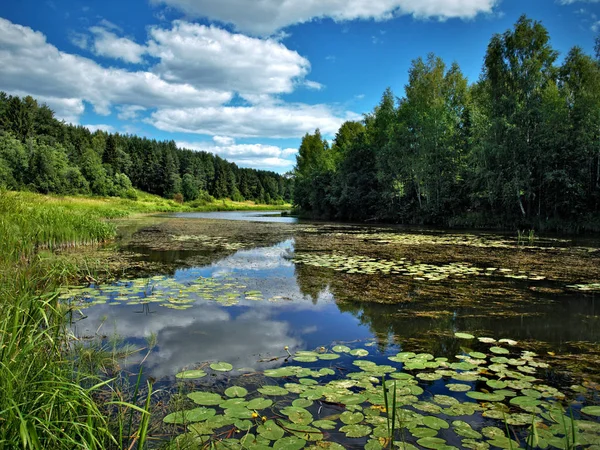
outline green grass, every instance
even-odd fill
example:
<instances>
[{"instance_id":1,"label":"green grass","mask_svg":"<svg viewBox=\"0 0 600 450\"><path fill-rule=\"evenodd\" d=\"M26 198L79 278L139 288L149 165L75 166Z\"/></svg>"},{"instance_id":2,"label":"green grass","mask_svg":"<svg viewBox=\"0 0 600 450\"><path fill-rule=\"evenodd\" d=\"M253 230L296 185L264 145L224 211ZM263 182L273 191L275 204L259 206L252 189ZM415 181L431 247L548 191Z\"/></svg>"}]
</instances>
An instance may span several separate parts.
<instances>
[{"instance_id":1,"label":"green grass","mask_svg":"<svg viewBox=\"0 0 600 450\"><path fill-rule=\"evenodd\" d=\"M289 205L257 205L251 202L235 202L224 200L182 204L138 191L137 200L75 196L65 197L0 190L0 448L31 449L96 449L144 447L149 428L151 384L145 399L140 399L138 393L140 377L131 400L144 402L138 406L128 403L128 396L116 381L99 376L106 357L105 349L99 347L74 345L68 332L68 306L59 302L57 293L64 282L81 277L86 268L52 256L53 249L102 243L115 237L116 229L109 219L147 213L185 211L260 210L281 209Z\"/></svg>"}]
</instances>

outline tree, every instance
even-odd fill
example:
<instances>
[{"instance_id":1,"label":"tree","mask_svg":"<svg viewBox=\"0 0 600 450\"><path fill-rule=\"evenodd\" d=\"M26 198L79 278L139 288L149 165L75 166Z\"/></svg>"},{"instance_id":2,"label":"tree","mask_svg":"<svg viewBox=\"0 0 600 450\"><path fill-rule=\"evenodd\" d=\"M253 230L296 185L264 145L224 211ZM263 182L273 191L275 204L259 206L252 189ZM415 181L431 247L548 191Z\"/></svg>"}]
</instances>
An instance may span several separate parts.
<instances>
[{"instance_id":1,"label":"tree","mask_svg":"<svg viewBox=\"0 0 600 450\"><path fill-rule=\"evenodd\" d=\"M534 203L539 192L536 192L534 180L538 177L536 163L539 147L539 133L541 118L542 93L550 81L556 77L554 65L558 53L552 49L547 30L539 23L522 16L515 25L513 30L508 30L502 35L495 35L490 42L485 59L484 76L484 85L490 95L489 112L491 127L486 140L485 149L496 168L502 175L502 181L499 187L500 191L494 194L508 212L520 214L522 218L529 218L534 211Z\"/></svg>"},{"instance_id":2,"label":"tree","mask_svg":"<svg viewBox=\"0 0 600 450\"><path fill-rule=\"evenodd\" d=\"M198 184L195 179L193 175L189 173L185 173L182 179L182 193L185 201L192 201L197 199L199 195L199 189Z\"/></svg>"}]
</instances>

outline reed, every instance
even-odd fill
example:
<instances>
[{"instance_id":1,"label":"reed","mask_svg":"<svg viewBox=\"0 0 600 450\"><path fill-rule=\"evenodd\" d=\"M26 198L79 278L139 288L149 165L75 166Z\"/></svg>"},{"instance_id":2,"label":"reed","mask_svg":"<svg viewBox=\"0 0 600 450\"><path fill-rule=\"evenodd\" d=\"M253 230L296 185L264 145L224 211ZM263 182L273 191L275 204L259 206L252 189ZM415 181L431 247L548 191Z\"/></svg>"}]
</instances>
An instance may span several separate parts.
<instances>
[{"instance_id":1,"label":"reed","mask_svg":"<svg viewBox=\"0 0 600 450\"><path fill-rule=\"evenodd\" d=\"M53 257L50 251L58 248L101 243L114 237L115 227L103 219L107 217L127 215L128 211L116 208L99 208L95 201L74 203L70 200L42 196L35 194L0 191L0 312L0 448L15 449L97 449L126 448L115 437L115 424L122 423L135 412L139 426L135 434L138 448L144 448L149 427L150 391L144 405L140 407L125 401L119 403L119 418L107 413L107 406L102 399L114 389L113 384L120 374L112 378L102 375L98 368L119 357L120 353L113 351L109 356L93 345L85 349L74 345L68 327L69 307L58 300L60 285L68 280L80 277L86 269Z\"/></svg>"}]
</instances>

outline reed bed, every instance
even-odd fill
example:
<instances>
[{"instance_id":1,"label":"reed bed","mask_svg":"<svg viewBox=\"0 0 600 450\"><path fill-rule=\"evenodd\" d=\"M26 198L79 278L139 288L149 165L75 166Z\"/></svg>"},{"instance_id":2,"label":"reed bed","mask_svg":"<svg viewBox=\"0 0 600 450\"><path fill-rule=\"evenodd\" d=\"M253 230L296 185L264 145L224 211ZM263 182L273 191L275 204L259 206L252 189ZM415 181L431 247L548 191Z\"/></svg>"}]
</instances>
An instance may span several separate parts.
<instances>
[{"instance_id":1,"label":"reed bed","mask_svg":"<svg viewBox=\"0 0 600 450\"><path fill-rule=\"evenodd\" d=\"M95 200L49 197L36 194L0 191L0 449L103 449L144 448L148 431L151 386L144 402L139 406L127 402L127 396L113 388L120 374L111 374L113 378L106 377L92 364L84 368L76 352L82 350L72 343L69 331L69 307L58 300L58 292L62 283L81 275L82 268L48 256L50 250L67 246L77 246L101 243L115 237L115 226L104 219L129 215L133 209ZM139 427L124 435L122 424L127 420L131 423L133 414ZM90 349L98 360L102 350ZM106 413L111 410L119 412L117 416Z\"/></svg>"}]
</instances>

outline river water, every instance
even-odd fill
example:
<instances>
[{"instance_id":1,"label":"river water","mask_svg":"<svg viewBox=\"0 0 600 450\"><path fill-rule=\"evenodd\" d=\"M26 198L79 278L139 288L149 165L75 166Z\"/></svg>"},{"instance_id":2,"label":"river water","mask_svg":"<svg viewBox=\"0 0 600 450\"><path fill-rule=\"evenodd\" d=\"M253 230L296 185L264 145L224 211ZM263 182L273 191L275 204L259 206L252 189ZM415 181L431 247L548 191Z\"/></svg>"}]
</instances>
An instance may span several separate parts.
<instances>
[{"instance_id":1,"label":"river water","mask_svg":"<svg viewBox=\"0 0 600 450\"><path fill-rule=\"evenodd\" d=\"M241 373L257 373L291 364L285 357L298 351L330 351L334 344L369 350L371 362L389 364L388 357L404 351L421 352L452 360L455 355L477 348L480 344L457 339L454 333L465 332L496 339L507 338L518 341L519 350L533 350L547 357L558 357L561 370L547 376L559 378L568 376L569 383L598 378L597 367L590 362L599 355L600 329L600 307L593 283L581 284L582 289L570 288L581 280L554 280L536 273L522 273L496 267L474 267L478 264L423 267L424 261L397 262L393 269L378 267L379 261L340 262L316 258L326 255L327 248L314 251L314 243L307 245L303 236L294 231L274 245L234 248L225 256L201 265L177 264L195 252L135 248L145 259L170 263L168 270L104 285L87 287L82 294L85 318L74 323L74 333L79 336L120 336L126 343L145 348L149 336L155 336L157 344L147 356L144 352L128 358L122 365L134 373L143 358L145 376L159 380L165 386L176 385L175 374L216 361L228 362ZM299 233L308 232L296 219L262 212L176 214L177 219L238 221L283 224L298 227ZM343 242L353 234L359 234L359 241L374 238L362 228L354 230L345 225L327 224L328 234ZM384 305L376 295L393 299L395 288L402 301ZM310 224L309 237L319 243L319 224ZM366 441L354 444L341 433L335 441L362 448ZM568 241L558 240L542 246L570 247ZM419 231L416 235L420 242L437 234ZM506 237L485 235L485 239L506 242ZM336 362L337 367L351 367L352 360ZM386 233L403 235L404 231L389 229ZM437 283L437 288L430 290L425 282ZM442 384L429 392L441 392ZM477 277L469 279L475 269ZM368 302L369 296L378 302Z\"/></svg>"}]
</instances>

